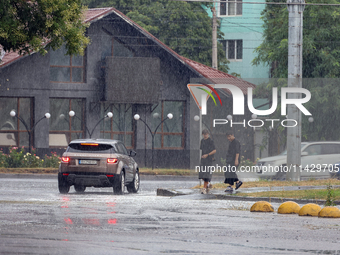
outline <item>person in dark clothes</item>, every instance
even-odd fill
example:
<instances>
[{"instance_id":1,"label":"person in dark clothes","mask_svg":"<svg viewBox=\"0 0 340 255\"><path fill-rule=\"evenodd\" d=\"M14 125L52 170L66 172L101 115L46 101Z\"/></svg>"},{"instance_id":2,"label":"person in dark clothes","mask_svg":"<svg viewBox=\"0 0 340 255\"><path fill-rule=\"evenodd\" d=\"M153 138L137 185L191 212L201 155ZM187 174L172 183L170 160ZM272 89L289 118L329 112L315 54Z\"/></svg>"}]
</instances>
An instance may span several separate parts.
<instances>
[{"instance_id":1,"label":"person in dark clothes","mask_svg":"<svg viewBox=\"0 0 340 255\"><path fill-rule=\"evenodd\" d=\"M235 138L233 132L229 130L226 134L229 141L229 145L226 157L226 161L227 171L223 174L225 175L225 179L224 183L229 184L228 188L224 191L226 192L230 192L234 191L232 186L236 183L235 191L236 190L243 184L238 178L236 171L238 166L239 166L240 160L240 155L241 149L240 142Z\"/></svg>"},{"instance_id":2,"label":"person in dark clothes","mask_svg":"<svg viewBox=\"0 0 340 255\"><path fill-rule=\"evenodd\" d=\"M212 176L211 170L208 166L212 166L213 160L213 156L216 152L215 146L213 140L209 137L209 133L207 129L202 130L203 139L201 141L200 148L202 151L201 161L201 165L199 173L199 179L203 179L204 183L204 187L202 191L202 194L206 194L210 191L208 186Z\"/></svg>"}]
</instances>

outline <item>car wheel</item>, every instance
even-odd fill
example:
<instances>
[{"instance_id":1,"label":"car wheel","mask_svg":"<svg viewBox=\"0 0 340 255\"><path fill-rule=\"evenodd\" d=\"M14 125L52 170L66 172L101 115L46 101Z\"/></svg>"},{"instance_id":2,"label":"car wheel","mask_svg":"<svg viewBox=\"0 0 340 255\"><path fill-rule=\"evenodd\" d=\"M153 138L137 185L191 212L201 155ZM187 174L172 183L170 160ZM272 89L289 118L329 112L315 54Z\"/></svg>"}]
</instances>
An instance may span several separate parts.
<instances>
[{"instance_id":1,"label":"car wheel","mask_svg":"<svg viewBox=\"0 0 340 255\"><path fill-rule=\"evenodd\" d=\"M128 185L127 184L127 189L129 193L137 193L139 189L140 183L139 173L140 172L136 171L133 181Z\"/></svg>"},{"instance_id":2,"label":"car wheel","mask_svg":"<svg viewBox=\"0 0 340 255\"><path fill-rule=\"evenodd\" d=\"M69 192L70 188L70 186L65 179L61 174L62 173L58 173L58 184L59 192L62 194L67 194Z\"/></svg>"},{"instance_id":3,"label":"car wheel","mask_svg":"<svg viewBox=\"0 0 340 255\"><path fill-rule=\"evenodd\" d=\"M82 185L74 185L74 188L76 192L81 193L85 191L86 187Z\"/></svg>"},{"instance_id":4,"label":"car wheel","mask_svg":"<svg viewBox=\"0 0 340 255\"><path fill-rule=\"evenodd\" d=\"M114 194L120 195L124 194L125 186L125 175L124 171L121 171L121 174L117 176L113 184L113 190Z\"/></svg>"}]
</instances>

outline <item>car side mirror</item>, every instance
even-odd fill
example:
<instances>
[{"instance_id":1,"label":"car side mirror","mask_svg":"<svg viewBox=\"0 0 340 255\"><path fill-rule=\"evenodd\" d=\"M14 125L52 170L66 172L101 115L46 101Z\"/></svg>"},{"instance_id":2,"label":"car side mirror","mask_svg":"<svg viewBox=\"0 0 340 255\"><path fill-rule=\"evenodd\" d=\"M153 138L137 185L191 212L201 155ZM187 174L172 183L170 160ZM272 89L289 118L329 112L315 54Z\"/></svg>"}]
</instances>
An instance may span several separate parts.
<instances>
[{"instance_id":1,"label":"car side mirror","mask_svg":"<svg viewBox=\"0 0 340 255\"><path fill-rule=\"evenodd\" d=\"M306 151L302 152L301 151L301 156L308 156L310 154Z\"/></svg>"},{"instance_id":2,"label":"car side mirror","mask_svg":"<svg viewBox=\"0 0 340 255\"><path fill-rule=\"evenodd\" d=\"M136 152L134 150L130 150L129 156L133 157L136 156Z\"/></svg>"}]
</instances>

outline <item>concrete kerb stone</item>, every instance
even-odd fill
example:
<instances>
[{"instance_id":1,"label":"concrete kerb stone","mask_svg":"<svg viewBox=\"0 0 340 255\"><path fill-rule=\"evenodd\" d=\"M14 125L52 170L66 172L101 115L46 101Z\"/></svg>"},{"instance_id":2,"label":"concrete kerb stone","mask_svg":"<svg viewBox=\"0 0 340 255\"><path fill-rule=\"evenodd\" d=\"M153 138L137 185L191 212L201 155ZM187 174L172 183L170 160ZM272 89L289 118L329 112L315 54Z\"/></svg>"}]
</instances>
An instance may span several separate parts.
<instances>
[{"instance_id":1,"label":"concrete kerb stone","mask_svg":"<svg viewBox=\"0 0 340 255\"><path fill-rule=\"evenodd\" d=\"M300 205L295 202L291 201L287 201L287 202L282 203L279 207L277 211L277 213L282 214L298 214L300 210Z\"/></svg>"},{"instance_id":2,"label":"concrete kerb stone","mask_svg":"<svg viewBox=\"0 0 340 255\"><path fill-rule=\"evenodd\" d=\"M327 218L340 218L340 211L337 207L331 206L327 206L322 209L321 210L318 214L318 217Z\"/></svg>"},{"instance_id":3,"label":"concrete kerb stone","mask_svg":"<svg viewBox=\"0 0 340 255\"><path fill-rule=\"evenodd\" d=\"M250 211L251 212L274 212L274 208L273 207L269 202L265 201L259 201L255 203L251 206Z\"/></svg>"},{"instance_id":4,"label":"concrete kerb stone","mask_svg":"<svg viewBox=\"0 0 340 255\"><path fill-rule=\"evenodd\" d=\"M315 216L317 217L322 208L318 205L313 203L310 203L305 205L300 209L299 214L299 216Z\"/></svg>"}]
</instances>

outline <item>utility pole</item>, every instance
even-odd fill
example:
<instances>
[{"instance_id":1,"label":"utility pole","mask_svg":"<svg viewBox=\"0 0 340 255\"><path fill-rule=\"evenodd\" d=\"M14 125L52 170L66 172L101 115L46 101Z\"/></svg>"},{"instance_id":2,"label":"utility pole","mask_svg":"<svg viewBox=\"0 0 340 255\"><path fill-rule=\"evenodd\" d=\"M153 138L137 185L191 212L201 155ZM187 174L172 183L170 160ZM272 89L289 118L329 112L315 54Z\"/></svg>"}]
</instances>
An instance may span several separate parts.
<instances>
[{"instance_id":1,"label":"utility pole","mask_svg":"<svg viewBox=\"0 0 340 255\"><path fill-rule=\"evenodd\" d=\"M212 35L212 68L217 69L218 69L217 52L217 25L216 8L216 4L214 0L213 6L214 5L212 9L213 18Z\"/></svg>"},{"instance_id":2,"label":"utility pole","mask_svg":"<svg viewBox=\"0 0 340 255\"><path fill-rule=\"evenodd\" d=\"M288 87L298 88L302 88L302 53L303 31L303 22L304 0L287 0L287 5L289 14L288 43ZM287 165L289 172L287 172L287 180L300 181L300 170L299 166L301 165L301 111L294 105L290 104L288 107L288 119L292 119L297 121L297 126L288 128L287 131ZM294 95L291 94L287 97L293 99L301 98L300 94L294 92Z\"/></svg>"}]
</instances>

